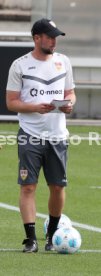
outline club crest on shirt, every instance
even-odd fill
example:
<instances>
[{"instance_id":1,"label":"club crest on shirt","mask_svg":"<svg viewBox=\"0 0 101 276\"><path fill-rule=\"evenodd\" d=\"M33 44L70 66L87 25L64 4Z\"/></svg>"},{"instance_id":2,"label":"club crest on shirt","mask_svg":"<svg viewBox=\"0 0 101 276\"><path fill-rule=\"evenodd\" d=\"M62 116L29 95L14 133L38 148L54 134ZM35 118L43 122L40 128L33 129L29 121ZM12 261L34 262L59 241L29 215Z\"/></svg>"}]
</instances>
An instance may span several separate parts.
<instances>
[{"instance_id":1,"label":"club crest on shirt","mask_svg":"<svg viewBox=\"0 0 101 276\"><path fill-rule=\"evenodd\" d=\"M27 178L28 174L28 170L24 169L21 169L20 172L20 176L22 180L25 180Z\"/></svg>"},{"instance_id":2,"label":"club crest on shirt","mask_svg":"<svg viewBox=\"0 0 101 276\"><path fill-rule=\"evenodd\" d=\"M62 63L60 62L55 62L55 67L56 65L57 70L61 70L62 66Z\"/></svg>"}]
</instances>

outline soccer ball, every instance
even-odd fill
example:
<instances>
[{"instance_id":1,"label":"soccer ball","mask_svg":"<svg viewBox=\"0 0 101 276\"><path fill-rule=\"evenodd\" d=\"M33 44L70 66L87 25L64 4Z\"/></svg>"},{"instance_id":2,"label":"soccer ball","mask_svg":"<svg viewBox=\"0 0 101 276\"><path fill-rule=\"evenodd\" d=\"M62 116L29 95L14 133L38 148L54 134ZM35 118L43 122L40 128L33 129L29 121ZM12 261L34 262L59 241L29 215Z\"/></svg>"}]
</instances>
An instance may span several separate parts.
<instances>
[{"instance_id":1,"label":"soccer ball","mask_svg":"<svg viewBox=\"0 0 101 276\"><path fill-rule=\"evenodd\" d=\"M66 228L70 228L72 225L71 221L68 216L67 216L63 214L62 213L58 224L57 229L64 227ZM49 215L44 222L44 234L46 235L47 234L47 230L49 222Z\"/></svg>"},{"instance_id":2,"label":"soccer ball","mask_svg":"<svg viewBox=\"0 0 101 276\"><path fill-rule=\"evenodd\" d=\"M76 252L80 248L82 240L81 241L81 236L79 232L73 227L69 228L61 228L57 230L56 231L53 236L52 241L54 248L57 252L67 254L65 253L69 254L72 254Z\"/></svg>"}]
</instances>

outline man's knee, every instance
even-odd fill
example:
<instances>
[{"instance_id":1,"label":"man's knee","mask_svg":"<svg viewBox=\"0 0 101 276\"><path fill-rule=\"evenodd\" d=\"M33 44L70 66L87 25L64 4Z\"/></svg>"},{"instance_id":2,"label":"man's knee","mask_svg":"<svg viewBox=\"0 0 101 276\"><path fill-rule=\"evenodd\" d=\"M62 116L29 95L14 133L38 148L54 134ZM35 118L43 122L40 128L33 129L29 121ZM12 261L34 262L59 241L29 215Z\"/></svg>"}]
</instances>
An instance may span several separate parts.
<instances>
[{"instance_id":1,"label":"man's knee","mask_svg":"<svg viewBox=\"0 0 101 276\"><path fill-rule=\"evenodd\" d=\"M56 185L55 188L56 191L62 191L64 187L62 187L58 185Z\"/></svg>"},{"instance_id":2,"label":"man's knee","mask_svg":"<svg viewBox=\"0 0 101 276\"><path fill-rule=\"evenodd\" d=\"M21 192L24 194L30 194L34 192L36 188L36 185L32 184L30 185L25 185L21 186Z\"/></svg>"},{"instance_id":3,"label":"man's knee","mask_svg":"<svg viewBox=\"0 0 101 276\"><path fill-rule=\"evenodd\" d=\"M61 193L64 189L64 187L58 185L54 185L53 187L52 185L52 190L54 190L56 192L60 192Z\"/></svg>"}]
</instances>

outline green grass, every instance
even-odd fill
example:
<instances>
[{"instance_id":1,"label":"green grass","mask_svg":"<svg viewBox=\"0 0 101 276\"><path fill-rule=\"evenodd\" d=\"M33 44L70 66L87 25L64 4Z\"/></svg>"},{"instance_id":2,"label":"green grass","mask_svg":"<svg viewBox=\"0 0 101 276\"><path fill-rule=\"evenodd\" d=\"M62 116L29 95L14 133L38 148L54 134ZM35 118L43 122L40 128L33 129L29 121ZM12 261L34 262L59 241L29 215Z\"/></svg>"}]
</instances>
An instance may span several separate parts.
<instances>
[{"instance_id":1,"label":"green grass","mask_svg":"<svg viewBox=\"0 0 101 276\"><path fill-rule=\"evenodd\" d=\"M19 212L4 209L0 207L0 276L33 276L31 275L40 276L61 276L65 275L72 276L101 276L101 253L92 252L87 252L83 253L81 252L71 255L65 255L49 252L50 253L44 251L44 246L45 242L43 230L43 226L44 220L39 218L36 221L36 228L39 247L39 252L36 254L24 254L19 250L23 250L21 244L24 237L24 231ZM101 189L92 189L91 186L101 186L101 171L100 167L101 159L100 147L94 141L92 146L89 146L89 141L83 141L77 146L70 144L69 148L68 173L69 186L66 189L66 201L63 213L67 214L72 220L81 223L95 226L101 228ZM19 185L17 185L17 167L18 163L17 156L17 146L4 145L0 153L0 202L6 203L11 205L18 206L19 196ZM90 250L88 249L97 250L101 250L101 233L90 231L76 227L82 235L82 243L81 250ZM48 190L42 171L41 171L36 194L37 208L37 212L48 214L47 206L48 196ZM87 134L91 131L101 133L100 127L89 127L75 127L71 126L69 130L71 134ZM0 124L0 131L12 131L16 132L18 129L18 124L13 124ZM17 249L14 251L9 251L9 249ZM4 252L3 249L7 249Z\"/></svg>"}]
</instances>

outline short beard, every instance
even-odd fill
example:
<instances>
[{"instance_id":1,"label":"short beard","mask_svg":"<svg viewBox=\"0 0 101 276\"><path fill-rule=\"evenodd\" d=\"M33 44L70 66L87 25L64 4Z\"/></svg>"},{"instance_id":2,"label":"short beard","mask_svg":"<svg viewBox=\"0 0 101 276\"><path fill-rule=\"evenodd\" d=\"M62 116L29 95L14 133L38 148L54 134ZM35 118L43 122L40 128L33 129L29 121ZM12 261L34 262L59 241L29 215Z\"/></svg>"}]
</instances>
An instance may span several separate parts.
<instances>
[{"instance_id":1,"label":"short beard","mask_svg":"<svg viewBox=\"0 0 101 276\"><path fill-rule=\"evenodd\" d=\"M54 52L49 49L41 48L42 52L47 55L49 55L54 54L52 53Z\"/></svg>"}]
</instances>

